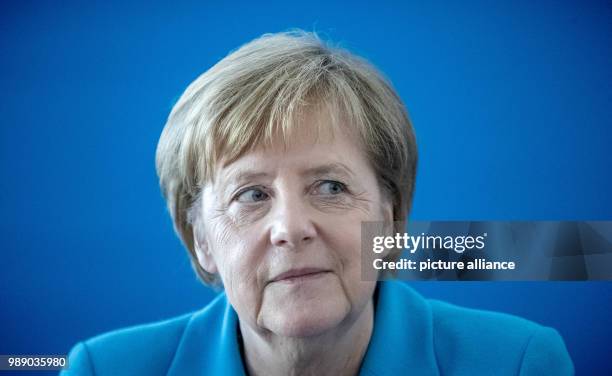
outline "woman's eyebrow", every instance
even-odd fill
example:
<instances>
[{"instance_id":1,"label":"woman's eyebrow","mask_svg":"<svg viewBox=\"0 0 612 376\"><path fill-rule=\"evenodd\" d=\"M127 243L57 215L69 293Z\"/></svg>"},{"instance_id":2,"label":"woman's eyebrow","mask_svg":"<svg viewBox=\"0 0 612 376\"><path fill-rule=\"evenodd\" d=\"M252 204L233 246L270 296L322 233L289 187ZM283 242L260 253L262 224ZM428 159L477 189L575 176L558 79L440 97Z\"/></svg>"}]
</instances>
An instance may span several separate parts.
<instances>
[{"instance_id":1,"label":"woman's eyebrow","mask_svg":"<svg viewBox=\"0 0 612 376\"><path fill-rule=\"evenodd\" d=\"M225 180L225 184L236 184L238 185L244 182L250 181L263 178L270 176L267 172L256 172L245 170L239 170L234 173L229 175Z\"/></svg>"},{"instance_id":2,"label":"woman's eyebrow","mask_svg":"<svg viewBox=\"0 0 612 376\"><path fill-rule=\"evenodd\" d=\"M337 162L338 163L334 163L326 164L310 168L304 171L304 175L313 176L322 176L326 175L335 174L342 175L348 177L352 177L356 174L347 166L341 163Z\"/></svg>"},{"instance_id":3,"label":"woman's eyebrow","mask_svg":"<svg viewBox=\"0 0 612 376\"><path fill-rule=\"evenodd\" d=\"M349 178L353 177L355 174L349 167L341 163L330 163L305 169L301 173L302 175L311 177L331 175L340 175ZM222 181L222 186L229 186L240 185L246 182L271 177L270 173L245 170L238 170L229 174Z\"/></svg>"}]
</instances>

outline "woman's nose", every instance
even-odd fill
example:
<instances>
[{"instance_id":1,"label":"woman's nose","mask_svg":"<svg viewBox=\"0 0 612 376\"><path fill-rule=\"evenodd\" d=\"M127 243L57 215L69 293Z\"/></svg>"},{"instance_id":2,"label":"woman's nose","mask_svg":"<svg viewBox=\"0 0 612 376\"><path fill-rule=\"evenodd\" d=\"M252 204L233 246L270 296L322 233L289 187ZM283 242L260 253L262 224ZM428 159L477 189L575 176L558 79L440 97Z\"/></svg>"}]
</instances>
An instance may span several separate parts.
<instances>
[{"instance_id":1,"label":"woman's nose","mask_svg":"<svg viewBox=\"0 0 612 376\"><path fill-rule=\"evenodd\" d=\"M317 235L316 229L307 206L300 197L292 196L286 196L277 198L275 204L273 222L271 226L270 237L271 242L274 246L288 248L296 250L313 240Z\"/></svg>"}]
</instances>

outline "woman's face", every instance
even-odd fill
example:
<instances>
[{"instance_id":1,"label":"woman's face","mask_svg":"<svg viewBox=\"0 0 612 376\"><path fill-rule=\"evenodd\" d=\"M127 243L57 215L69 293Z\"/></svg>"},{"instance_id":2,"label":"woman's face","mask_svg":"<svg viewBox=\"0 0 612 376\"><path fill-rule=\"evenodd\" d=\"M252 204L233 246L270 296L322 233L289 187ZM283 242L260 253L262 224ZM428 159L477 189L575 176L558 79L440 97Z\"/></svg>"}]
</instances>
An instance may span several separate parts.
<instances>
[{"instance_id":1,"label":"woman's face","mask_svg":"<svg viewBox=\"0 0 612 376\"><path fill-rule=\"evenodd\" d=\"M360 314L372 297L375 281L361 281L361 221L391 220L392 206L382 195L374 172L365 156L357 138L346 132L316 139L308 134L309 121L319 121L311 116L305 116L301 132L286 149L282 144L258 149L216 170L215 183L204 186L196 234L196 250L200 264L209 272L219 273L227 296L242 322L259 332L295 337L321 334Z\"/></svg>"}]
</instances>

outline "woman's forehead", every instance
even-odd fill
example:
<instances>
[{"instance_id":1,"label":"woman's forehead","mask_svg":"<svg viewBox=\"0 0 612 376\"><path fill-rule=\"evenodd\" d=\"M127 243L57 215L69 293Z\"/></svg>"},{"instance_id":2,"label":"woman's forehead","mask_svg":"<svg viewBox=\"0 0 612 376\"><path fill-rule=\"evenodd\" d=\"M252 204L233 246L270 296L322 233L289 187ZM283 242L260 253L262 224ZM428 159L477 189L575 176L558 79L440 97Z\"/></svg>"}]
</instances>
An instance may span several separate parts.
<instances>
[{"instance_id":1,"label":"woman's forehead","mask_svg":"<svg viewBox=\"0 0 612 376\"><path fill-rule=\"evenodd\" d=\"M330 131L325 133L314 134L306 132L300 132L292 134L290 139L275 142L270 145L261 145L228 163L221 163L216 174L219 181L233 181L246 180L275 174L281 169L289 170L293 173L304 176L314 176L330 174L351 176L357 174L365 162L359 139L349 132Z\"/></svg>"},{"instance_id":2,"label":"woman's forehead","mask_svg":"<svg viewBox=\"0 0 612 376\"><path fill-rule=\"evenodd\" d=\"M220 180L224 180L234 170L238 169L249 172L268 171L280 166L290 166L294 169L302 170L335 163L353 164L358 160L363 160L356 154L364 154L365 151L357 122L348 120L349 118L331 102L323 102L312 104L298 109L283 123L252 128L257 132L252 133L248 131L240 139L239 144L226 143L216 150L217 162L213 164L209 182L215 184Z\"/></svg>"},{"instance_id":3,"label":"woman's forehead","mask_svg":"<svg viewBox=\"0 0 612 376\"><path fill-rule=\"evenodd\" d=\"M270 136L265 144L260 146L269 147L275 147L299 145L310 143L330 143L334 141L335 137L344 135L344 133L351 133L351 129L345 115L330 104L323 104L305 107L296 112L288 121L275 127Z\"/></svg>"},{"instance_id":4,"label":"woman's forehead","mask_svg":"<svg viewBox=\"0 0 612 376\"><path fill-rule=\"evenodd\" d=\"M276 124L269 124L264 127L257 127L257 132L251 133L247 132L245 136L247 140L246 144L237 151L231 144L224 145L225 153L221 150L219 167L232 163L246 155L259 153L264 155L283 154L318 145L332 145L339 139L349 139L353 142L360 143L358 132L341 112L334 109L330 109L329 105L318 105L308 107L299 111L282 123Z\"/></svg>"}]
</instances>

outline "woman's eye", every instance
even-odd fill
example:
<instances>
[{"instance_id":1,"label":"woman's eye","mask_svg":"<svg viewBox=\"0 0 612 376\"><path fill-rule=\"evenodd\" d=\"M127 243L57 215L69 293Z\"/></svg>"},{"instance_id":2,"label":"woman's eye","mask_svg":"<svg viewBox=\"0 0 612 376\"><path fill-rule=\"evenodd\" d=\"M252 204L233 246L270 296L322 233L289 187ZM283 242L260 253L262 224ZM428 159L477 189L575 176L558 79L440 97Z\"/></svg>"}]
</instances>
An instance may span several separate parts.
<instances>
[{"instance_id":1,"label":"woman's eye","mask_svg":"<svg viewBox=\"0 0 612 376\"><path fill-rule=\"evenodd\" d=\"M323 195L336 195L342 193L346 191L346 187L344 184L334 181L323 181L317 188L317 193Z\"/></svg>"},{"instance_id":2,"label":"woman's eye","mask_svg":"<svg viewBox=\"0 0 612 376\"><path fill-rule=\"evenodd\" d=\"M260 189L255 188L244 191L237 196L237 201L244 203L251 203L258 202L266 200L269 196L263 191Z\"/></svg>"}]
</instances>

